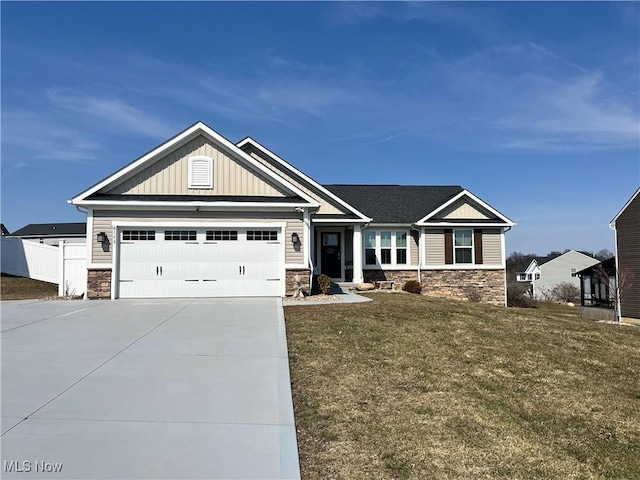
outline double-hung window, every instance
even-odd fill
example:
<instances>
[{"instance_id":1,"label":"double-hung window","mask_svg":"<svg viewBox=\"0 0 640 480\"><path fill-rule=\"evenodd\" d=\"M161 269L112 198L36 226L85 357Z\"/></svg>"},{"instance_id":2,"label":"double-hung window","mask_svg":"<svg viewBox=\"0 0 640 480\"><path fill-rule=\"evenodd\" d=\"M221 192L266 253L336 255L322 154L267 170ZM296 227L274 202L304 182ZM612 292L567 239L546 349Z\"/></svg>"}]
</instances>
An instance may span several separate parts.
<instances>
[{"instance_id":1,"label":"double-hung window","mask_svg":"<svg viewBox=\"0 0 640 480\"><path fill-rule=\"evenodd\" d=\"M407 265L409 256L408 253L408 231L383 230L377 231L370 231L368 230L364 232L364 264L371 266L375 265L390 266Z\"/></svg>"},{"instance_id":2,"label":"double-hung window","mask_svg":"<svg viewBox=\"0 0 640 480\"><path fill-rule=\"evenodd\" d=\"M468 264L473 263L473 230L469 229L456 229L454 232L454 256L456 264Z\"/></svg>"}]
</instances>

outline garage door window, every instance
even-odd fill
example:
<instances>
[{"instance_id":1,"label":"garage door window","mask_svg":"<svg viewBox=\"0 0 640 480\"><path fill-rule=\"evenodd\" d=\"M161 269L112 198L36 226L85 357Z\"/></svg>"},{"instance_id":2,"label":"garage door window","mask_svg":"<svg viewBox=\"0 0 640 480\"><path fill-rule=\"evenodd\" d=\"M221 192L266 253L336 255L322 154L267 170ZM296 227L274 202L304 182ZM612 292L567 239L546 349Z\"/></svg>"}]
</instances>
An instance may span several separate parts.
<instances>
[{"instance_id":1,"label":"garage door window","mask_svg":"<svg viewBox=\"0 0 640 480\"><path fill-rule=\"evenodd\" d=\"M122 241L145 240L155 240L155 230L123 230L122 233Z\"/></svg>"},{"instance_id":2,"label":"garage door window","mask_svg":"<svg viewBox=\"0 0 640 480\"><path fill-rule=\"evenodd\" d=\"M278 230L247 230L247 241L277 241L278 237Z\"/></svg>"},{"instance_id":3,"label":"garage door window","mask_svg":"<svg viewBox=\"0 0 640 480\"><path fill-rule=\"evenodd\" d=\"M196 241L196 230L165 230L165 240L190 241Z\"/></svg>"},{"instance_id":4,"label":"garage door window","mask_svg":"<svg viewBox=\"0 0 640 480\"><path fill-rule=\"evenodd\" d=\"M206 231L206 241L237 241L238 237L238 231L222 230L214 230L212 231Z\"/></svg>"}]
</instances>

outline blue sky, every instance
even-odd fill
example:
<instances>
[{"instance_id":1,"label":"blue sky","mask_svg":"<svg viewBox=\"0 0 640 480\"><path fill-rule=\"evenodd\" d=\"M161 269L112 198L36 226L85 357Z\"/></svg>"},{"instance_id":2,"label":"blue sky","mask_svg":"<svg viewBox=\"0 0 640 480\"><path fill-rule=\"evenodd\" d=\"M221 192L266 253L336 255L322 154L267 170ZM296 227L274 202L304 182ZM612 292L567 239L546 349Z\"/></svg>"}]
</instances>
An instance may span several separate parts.
<instances>
[{"instance_id":1,"label":"blue sky","mask_svg":"<svg viewBox=\"0 0 640 480\"><path fill-rule=\"evenodd\" d=\"M507 236L507 250L544 254L551 250L613 248L613 235L607 224L640 184L640 4L634 3L567 2L425 3L183 3L161 2L129 3L1 3L2 133L2 221L13 231L29 223L85 220L66 200L199 119L234 142L250 135L321 183L377 183L463 185L519 223Z\"/></svg>"}]
</instances>

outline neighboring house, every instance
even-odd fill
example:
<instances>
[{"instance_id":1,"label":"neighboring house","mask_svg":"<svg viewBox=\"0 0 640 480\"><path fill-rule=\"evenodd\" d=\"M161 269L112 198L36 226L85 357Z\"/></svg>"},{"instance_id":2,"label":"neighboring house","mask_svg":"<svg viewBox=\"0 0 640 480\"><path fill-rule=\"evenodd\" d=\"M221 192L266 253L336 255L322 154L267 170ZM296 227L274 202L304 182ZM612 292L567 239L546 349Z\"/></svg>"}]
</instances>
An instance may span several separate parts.
<instances>
[{"instance_id":1,"label":"neighboring house","mask_svg":"<svg viewBox=\"0 0 640 480\"><path fill-rule=\"evenodd\" d=\"M580 271L576 274L581 278L581 295L582 317L586 319L601 320L615 320L614 311L616 276L616 258L612 257Z\"/></svg>"},{"instance_id":2,"label":"neighboring house","mask_svg":"<svg viewBox=\"0 0 640 480\"><path fill-rule=\"evenodd\" d=\"M597 259L574 250L571 250L563 254L534 258L524 272L517 274L518 281L524 281L521 279L526 278L531 284L531 293L534 298L541 300L546 299L548 295L557 284L565 282L573 284L580 289L580 280L577 274L579 271L598 263Z\"/></svg>"},{"instance_id":3,"label":"neighboring house","mask_svg":"<svg viewBox=\"0 0 640 480\"><path fill-rule=\"evenodd\" d=\"M638 188L621 210L613 219L609 225L615 230L615 244L617 264L616 268L618 285L622 288L619 308L620 318L640 319L640 188ZM623 283L629 284L624 289ZM624 282L623 276L628 277Z\"/></svg>"},{"instance_id":4,"label":"neighboring house","mask_svg":"<svg viewBox=\"0 0 640 480\"><path fill-rule=\"evenodd\" d=\"M35 224L30 224L12 233L10 236L55 246L59 246L59 241L63 240L67 243L86 243L86 222L79 222L77 223L57 223Z\"/></svg>"},{"instance_id":5,"label":"neighboring house","mask_svg":"<svg viewBox=\"0 0 640 480\"><path fill-rule=\"evenodd\" d=\"M421 281L427 293L465 297L472 288L480 291L484 301L505 305L505 234L515 223L468 191L458 186L321 185L249 137L235 145L200 121L68 201L87 210L87 241L88 296L114 298L137 297L254 296L280 296L292 293L296 275L307 285L311 272L326 274L336 281L389 280L401 287L409 278Z\"/></svg>"},{"instance_id":6,"label":"neighboring house","mask_svg":"<svg viewBox=\"0 0 640 480\"><path fill-rule=\"evenodd\" d=\"M1 237L2 236L9 236L10 234L10 233L4 225L5 224L0 224Z\"/></svg>"}]
</instances>

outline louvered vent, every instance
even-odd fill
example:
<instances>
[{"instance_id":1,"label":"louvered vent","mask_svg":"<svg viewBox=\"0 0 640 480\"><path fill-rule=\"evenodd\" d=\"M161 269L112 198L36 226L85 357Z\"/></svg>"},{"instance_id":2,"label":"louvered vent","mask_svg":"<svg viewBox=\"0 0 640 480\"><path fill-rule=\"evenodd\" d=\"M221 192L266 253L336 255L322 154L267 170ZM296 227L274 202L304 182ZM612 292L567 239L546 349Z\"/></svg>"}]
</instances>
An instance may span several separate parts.
<instances>
[{"instance_id":1,"label":"louvered vent","mask_svg":"<svg viewBox=\"0 0 640 480\"><path fill-rule=\"evenodd\" d=\"M212 175L212 159L209 157L191 157L189 160L189 188L213 188Z\"/></svg>"}]
</instances>

